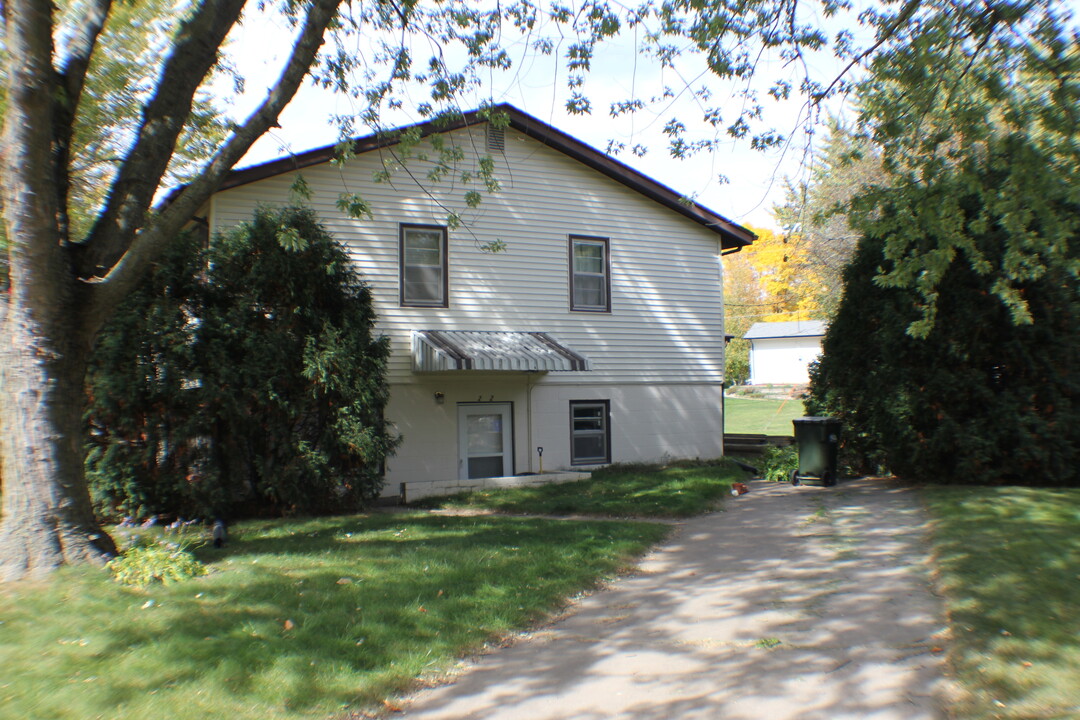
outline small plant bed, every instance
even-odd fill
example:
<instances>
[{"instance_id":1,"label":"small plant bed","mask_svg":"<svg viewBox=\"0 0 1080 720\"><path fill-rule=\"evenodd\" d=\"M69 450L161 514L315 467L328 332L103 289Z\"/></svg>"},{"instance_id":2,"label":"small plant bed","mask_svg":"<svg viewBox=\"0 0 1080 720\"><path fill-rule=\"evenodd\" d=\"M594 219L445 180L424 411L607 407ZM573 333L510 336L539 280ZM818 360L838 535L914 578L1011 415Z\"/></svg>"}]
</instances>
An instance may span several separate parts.
<instances>
[{"instance_id":1,"label":"small plant bed","mask_svg":"<svg viewBox=\"0 0 1080 720\"><path fill-rule=\"evenodd\" d=\"M734 397L725 397L724 433L777 435L788 436L793 434L793 419L805 416L803 401L796 399L783 400Z\"/></svg>"},{"instance_id":2,"label":"small plant bed","mask_svg":"<svg viewBox=\"0 0 1080 720\"><path fill-rule=\"evenodd\" d=\"M732 483L745 480L748 474L728 459L710 463L677 463L669 466L643 465L614 465L594 472L591 479L557 484L481 491L419 501L416 506L434 508L477 508L517 514L548 515L585 515L619 517L651 517L668 518L692 516L714 508L722 496L729 493Z\"/></svg>"},{"instance_id":3,"label":"small plant bed","mask_svg":"<svg viewBox=\"0 0 1080 720\"><path fill-rule=\"evenodd\" d=\"M954 716L964 720L1080 717L1080 512L1080 489L993 488L981 487L930 487L924 493L934 520L934 548L953 638L951 662L966 695Z\"/></svg>"},{"instance_id":4,"label":"small plant bed","mask_svg":"<svg viewBox=\"0 0 1080 720\"><path fill-rule=\"evenodd\" d=\"M799 461L797 448L790 447L780 447L769 448L759 462L763 479L776 482L787 482L792 480L792 473L798 469Z\"/></svg>"},{"instance_id":5,"label":"small plant bed","mask_svg":"<svg viewBox=\"0 0 1080 720\"><path fill-rule=\"evenodd\" d=\"M262 720L325 719L376 706L425 677L444 671L460 656L550 615L572 596L617 573L668 531L662 524L626 522L575 522L495 516L442 518L420 512L298 521L260 521L235 526L226 548L190 547L210 571L202 577L139 588L114 582L107 570L66 569L47 582L0 588L1 716L15 718L143 720L149 718Z\"/></svg>"}]
</instances>

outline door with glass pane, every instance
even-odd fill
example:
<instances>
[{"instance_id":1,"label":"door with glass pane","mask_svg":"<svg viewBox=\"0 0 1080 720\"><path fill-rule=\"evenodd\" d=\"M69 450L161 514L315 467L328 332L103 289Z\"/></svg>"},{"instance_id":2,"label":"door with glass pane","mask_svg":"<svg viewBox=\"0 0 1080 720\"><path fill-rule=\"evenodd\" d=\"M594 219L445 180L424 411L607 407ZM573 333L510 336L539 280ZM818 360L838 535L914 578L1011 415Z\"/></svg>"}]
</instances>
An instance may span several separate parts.
<instances>
[{"instance_id":1,"label":"door with glass pane","mask_svg":"<svg viewBox=\"0 0 1080 720\"><path fill-rule=\"evenodd\" d=\"M477 403L473 404L459 404L459 478L464 479L509 476L513 474L512 429L512 403Z\"/></svg>"}]
</instances>

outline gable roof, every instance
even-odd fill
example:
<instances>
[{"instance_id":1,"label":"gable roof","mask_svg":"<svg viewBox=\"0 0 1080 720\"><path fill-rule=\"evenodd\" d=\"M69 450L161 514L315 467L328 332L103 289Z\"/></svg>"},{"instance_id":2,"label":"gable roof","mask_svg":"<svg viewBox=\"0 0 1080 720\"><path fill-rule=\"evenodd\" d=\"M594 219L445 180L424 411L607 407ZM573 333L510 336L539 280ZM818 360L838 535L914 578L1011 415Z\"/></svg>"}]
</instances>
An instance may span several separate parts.
<instances>
[{"instance_id":1,"label":"gable roof","mask_svg":"<svg viewBox=\"0 0 1080 720\"><path fill-rule=\"evenodd\" d=\"M566 155L638 192L656 202L702 225L721 236L721 249L733 252L751 244L756 236L751 231L695 202L688 201L677 192L565 133L506 103L490 107L489 112L505 113L509 118L509 127ZM224 190L332 160L336 153L336 144L322 147L230 172L218 190ZM353 152L357 154L396 144L399 131L418 128L422 136L451 131L488 122L481 110L474 110L450 119L425 122L388 132L359 137L353 140Z\"/></svg>"},{"instance_id":2,"label":"gable roof","mask_svg":"<svg viewBox=\"0 0 1080 720\"><path fill-rule=\"evenodd\" d=\"M807 320L805 321L770 322L759 322L754 324L743 337L747 339L760 339L798 337L810 337L825 336L826 323L818 320Z\"/></svg>"}]
</instances>

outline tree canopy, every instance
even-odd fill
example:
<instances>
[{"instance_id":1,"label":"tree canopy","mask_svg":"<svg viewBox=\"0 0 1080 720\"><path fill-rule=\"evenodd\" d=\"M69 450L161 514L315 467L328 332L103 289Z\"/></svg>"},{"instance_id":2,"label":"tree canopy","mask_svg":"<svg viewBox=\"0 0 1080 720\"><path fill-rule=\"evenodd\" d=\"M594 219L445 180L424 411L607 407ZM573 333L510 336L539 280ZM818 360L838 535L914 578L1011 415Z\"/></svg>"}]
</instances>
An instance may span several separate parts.
<instances>
[{"instance_id":1,"label":"tree canopy","mask_svg":"<svg viewBox=\"0 0 1080 720\"><path fill-rule=\"evenodd\" d=\"M1080 288L1062 267L1052 268L1019 286L1033 322L1014 324L1006 307L990 292L995 278L960 262L952 265L938 282L937 320L924 338L911 338L906 329L920 318L922 297L916 288L882 286L874 276L891 271L897 262L887 257L887 240L866 235L845 273L845 295L824 340L822 359L813 371L808 413L838 416L843 422L846 449L856 472L875 472L884 468L913 480L933 483L1071 485L1080 484L1080 373ZM986 223L979 187L959 197L960 222L967 238L989 262L999 262L1008 249L1007 219L998 216ZM984 186L1008 182L1008 175L990 172ZM1080 214L1080 205L1074 203L1058 212ZM1080 233L1070 240L1073 253L1080 242Z\"/></svg>"},{"instance_id":2,"label":"tree canopy","mask_svg":"<svg viewBox=\"0 0 1080 720\"><path fill-rule=\"evenodd\" d=\"M869 188L887 186L890 179L882 166L879 152L869 140L855 136L850 129L834 120L829 122L825 139L815 152L807 177L788 181L785 202L773 209L788 244L796 250L790 254L796 258L797 272L809 280L803 287L813 296L819 319L828 319L837 311L843 287L842 273L854 254L860 234L851 211L851 203Z\"/></svg>"},{"instance_id":3,"label":"tree canopy","mask_svg":"<svg viewBox=\"0 0 1080 720\"><path fill-rule=\"evenodd\" d=\"M864 119L874 119L866 133L880 149L890 183L868 189L852 206L860 229L886 240L885 254L893 266L880 280L889 286L914 288L921 298L920 317L911 326L911 333L924 336L932 327L937 307L938 283L956 262L991 280L989 290L1008 310L1011 322L1027 324L1034 320L1022 290L1027 283L1052 273L1075 282L1080 276L1080 259L1072 246L1080 220L1072 210L1080 188L1075 181L1080 159L1080 34L1062 25L1059 14L1034 15L1023 43L994 44L990 35L977 55L966 37L954 38L954 31L930 26L930 37L953 38L952 44L919 43L876 59L871 68L872 83L865 83L858 94ZM981 21L990 28L1004 27L1024 7L989 7ZM1001 255L988 255L975 240L992 226L1000 228L1003 247ZM966 225L963 204L974 191L980 214L977 224Z\"/></svg>"}]
</instances>

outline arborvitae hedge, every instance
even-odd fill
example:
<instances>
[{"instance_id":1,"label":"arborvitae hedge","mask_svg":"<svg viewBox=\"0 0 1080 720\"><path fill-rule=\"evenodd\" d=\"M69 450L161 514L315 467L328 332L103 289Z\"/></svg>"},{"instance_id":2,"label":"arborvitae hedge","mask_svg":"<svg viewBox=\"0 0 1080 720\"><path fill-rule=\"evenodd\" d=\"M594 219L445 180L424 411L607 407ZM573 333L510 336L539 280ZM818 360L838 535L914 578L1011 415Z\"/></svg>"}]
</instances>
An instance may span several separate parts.
<instances>
[{"instance_id":1,"label":"arborvitae hedge","mask_svg":"<svg viewBox=\"0 0 1080 720\"><path fill-rule=\"evenodd\" d=\"M174 242L153 272L103 332L95 350L88 385L89 396L87 469L98 510L105 516L167 514L188 517L356 510L378 495L383 461L396 445L382 416L388 396L385 376L388 342L373 335L374 317L370 293L343 250L305 208L261 209L252 220L203 248L194 235Z\"/></svg>"},{"instance_id":2,"label":"arborvitae hedge","mask_svg":"<svg viewBox=\"0 0 1080 720\"><path fill-rule=\"evenodd\" d=\"M1032 325L1015 325L1001 301L991 293L993 274L978 274L963 258L953 262L939 285L938 313L931 333L921 340L907 334L908 325L919 318L919 296L911 289L881 288L873 279L891 266L879 238L865 237L845 275L845 295L824 341L822 358L813 373L808 412L838 416L844 421L847 453L864 472L882 468L915 480L939 483L1061 485L1080 485L1080 289L1074 276L1054 269L1021 287L1032 316ZM971 241L991 265L1001 263L1005 235L994 228L971 223Z\"/></svg>"}]
</instances>

